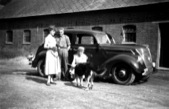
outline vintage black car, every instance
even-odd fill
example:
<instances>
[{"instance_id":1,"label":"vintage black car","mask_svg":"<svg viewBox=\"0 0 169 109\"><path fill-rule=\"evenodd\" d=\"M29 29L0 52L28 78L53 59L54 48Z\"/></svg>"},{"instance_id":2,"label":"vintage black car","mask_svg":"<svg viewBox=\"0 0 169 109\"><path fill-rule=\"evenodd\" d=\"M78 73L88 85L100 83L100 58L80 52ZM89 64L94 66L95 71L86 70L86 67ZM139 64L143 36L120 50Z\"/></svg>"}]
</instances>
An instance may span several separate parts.
<instances>
[{"instance_id":1,"label":"vintage black car","mask_svg":"<svg viewBox=\"0 0 169 109\"><path fill-rule=\"evenodd\" d=\"M89 60L92 64L95 70L98 75L102 75L102 78L106 79L107 78L111 78L115 83L125 85L133 83L134 81L138 81L147 80L150 76L154 69L151 54L149 49L147 45L139 45L134 43L124 44L115 44L114 40L111 40L106 33L97 31L89 30L71 29L67 29L69 30L65 30L65 34L69 36L71 43L71 48L69 51L69 63L73 62L72 61L73 55L76 51L79 46L84 46L86 50L85 51L85 52L89 58ZM43 47L43 45L41 45L38 49L34 59L32 63L32 67L37 67L38 73L42 76L44 76L44 67L46 51Z\"/></svg>"}]
</instances>

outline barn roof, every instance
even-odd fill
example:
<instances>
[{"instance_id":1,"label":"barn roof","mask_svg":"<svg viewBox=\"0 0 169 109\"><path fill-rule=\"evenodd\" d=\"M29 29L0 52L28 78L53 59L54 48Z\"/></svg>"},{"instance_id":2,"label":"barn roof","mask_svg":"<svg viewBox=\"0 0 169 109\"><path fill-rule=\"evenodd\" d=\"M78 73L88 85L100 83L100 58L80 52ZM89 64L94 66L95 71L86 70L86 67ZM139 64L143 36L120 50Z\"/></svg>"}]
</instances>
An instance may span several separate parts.
<instances>
[{"instance_id":1,"label":"barn roof","mask_svg":"<svg viewBox=\"0 0 169 109\"><path fill-rule=\"evenodd\" d=\"M143 5L160 3L165 2L169 2L169 0L12 0L12 1L5 6L5 7L0 10L0 19L12 18L25 17L34 16L49 15L58 14L69 13L80 12L98 10L110 9L126 7L137 6Z\"/></svg>"}]
</instances>

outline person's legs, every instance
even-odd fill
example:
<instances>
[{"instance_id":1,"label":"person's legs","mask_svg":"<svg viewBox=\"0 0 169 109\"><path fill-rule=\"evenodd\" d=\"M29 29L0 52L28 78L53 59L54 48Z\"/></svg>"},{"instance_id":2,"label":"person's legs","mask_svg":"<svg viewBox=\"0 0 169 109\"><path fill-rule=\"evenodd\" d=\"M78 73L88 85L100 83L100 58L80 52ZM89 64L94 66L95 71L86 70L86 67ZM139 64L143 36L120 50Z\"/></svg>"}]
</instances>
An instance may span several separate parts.
<instances>
[{"instance_id":1,"label":"person's legs","mask_svg":"<svg viewBox=\"0 0 169 109\"><path fill-rule=\"evenodd\" d=\"M60 79L62 79L64 75L63 74L63 50L61 49L59 49L59 56L60 60L61 72L59 75Z\"/></svg>"},{"instance_id":2,"label":"person's legs","mask_svg":"<svg viewBox=\"0 0 169 109\"><path fill-rule=\"evenodd\" d=\"M51 75L48 75L47 85L49 86L50 84L51 79Z\"/></svg>"},{"instance_id":3,"label":"person's legs","mask_svg":"<svg viewBox=\"0 0 169 109\"><path fill-rule=\"evenodd\" d=\"M50 81L50 83L55 84L57 83L55 82L54 81L54 75L51 75Z\"/></svg>"},{"instance_id":4,"label":"person's legs","mask_svg":"<svg viewBox=\"0 0 169 109\"><path fill-rule=\"evenodd\" d=\"M57 73L59 74L56 74L56 76L57 80L61 80L61 72Z\"/></svg>"},{"instance_id":5,"label":"person's legs","mask_svg":"<svg viewBox=\"0 0 169 109\"><path fill-rule=\"evenodd\" d=\"M65 50L63 52L63 63L64 71L67 72L68 68L67 64L68 62L68 52L69 51Z\"/></svg>"},{"instance_id":6,"label":"person's legs","mask_svg":"<svg viewBox=\"0 0 169 109\"><path fill-rule=\"evenodd\" d=\"M61 76L62 74L61 78L64 77L62 78L66 78L66 74L68 70L68 65L67 67L68 59L68 51L65 49L61 49L60 51L60 55L61 67L62 72L61 70L62 73Z\"/></svg>"},{"instance_id":7,"label":"person's legs","mask_svg":"<svg viewBox=\"0 0 169 109\"><path fill-rule=\"evenodd\" d=\"M51 75L51 79L50 82L54 82L54 75Z\"/></svg>"},{"instance_id":8,"label":"person's legs","mask_svg":"<svg viewBox=\"0 0 169 109\"><path fill-rule=\"evenodd\" d=\"M68 60L68 51L67 50L63 50L63 71L66 77L66 74L68 70L68 64L67 66Z\"/></svg>"},{"instance_id":9,"label":"person's legs","mask_svg":"<svg viewBox=\"0 0 169 109\"><path fill-rule=\"evenodd\" d=\"M80 81L79 77L76 77L76 84L77 82L76 86L80 86Z\"/></svg>"}]
</instances>

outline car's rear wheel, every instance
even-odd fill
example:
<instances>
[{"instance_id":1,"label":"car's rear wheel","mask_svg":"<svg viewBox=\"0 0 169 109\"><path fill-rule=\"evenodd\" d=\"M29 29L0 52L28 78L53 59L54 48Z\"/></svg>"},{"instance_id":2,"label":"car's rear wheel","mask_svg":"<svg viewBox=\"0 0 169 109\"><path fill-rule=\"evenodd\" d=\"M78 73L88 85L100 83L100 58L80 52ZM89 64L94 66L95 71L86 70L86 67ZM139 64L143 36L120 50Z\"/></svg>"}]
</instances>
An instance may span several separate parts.
<instances>
[{"instance_id":1,"label":"car's rear wheel","mask_svg":"<svg viewBox=\"0 0 169 109\"><path fill-rule=\"evenodd\" d=\"M124 85L128 85L133 83L135 79L135 74L134 76L133 70L130 66L124 63L120 63L116 64L114 67L113 65L112 72L112 77L114 82L118 84Z\"/></svg>"},{"instance_id":2,"label":"car's rear wheel","mask_svg":"<svg viewBox=\"0 0 169 109\"><path fill-rule=\"evenodd\" d=\"M45 76L45 61L44 60L40 60L38 61L37 70L40 76Z\"/></svg>"}]
</instances>

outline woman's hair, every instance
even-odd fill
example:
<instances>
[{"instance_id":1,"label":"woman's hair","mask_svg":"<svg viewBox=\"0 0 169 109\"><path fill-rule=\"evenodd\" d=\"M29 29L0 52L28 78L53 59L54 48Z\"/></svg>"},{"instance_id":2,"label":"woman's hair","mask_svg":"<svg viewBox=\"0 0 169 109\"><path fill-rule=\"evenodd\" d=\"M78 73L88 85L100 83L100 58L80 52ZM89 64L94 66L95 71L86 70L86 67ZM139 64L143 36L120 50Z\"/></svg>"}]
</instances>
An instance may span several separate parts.
<instances>
[{"instance_id":1,"label":"woman's hair","mask_svg":"<svg viewBox=\"0 0 169 109\"><path fill-rule=\"evenodd\" d=\"M49 32L53 30L56 32L56 27L54 25L50 25L52 26L49 26L48 31L49 29Z\"/></svg>"}]
</instances>

